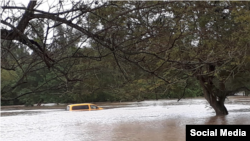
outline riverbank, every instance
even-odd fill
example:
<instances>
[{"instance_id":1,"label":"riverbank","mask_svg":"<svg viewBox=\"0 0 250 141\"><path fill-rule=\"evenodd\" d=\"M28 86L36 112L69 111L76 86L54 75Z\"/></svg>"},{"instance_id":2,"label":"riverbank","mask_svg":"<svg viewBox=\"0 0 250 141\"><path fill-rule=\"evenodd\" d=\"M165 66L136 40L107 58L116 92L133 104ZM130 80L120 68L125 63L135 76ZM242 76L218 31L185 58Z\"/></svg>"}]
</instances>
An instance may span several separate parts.
<instances>
[{"instance_id":1,"label":"riverbank","mask_svg":"<svg viewBox=\"0 0 250 141\"><path fill-rule=\"evenodd\" d=\"M27 107L24 105L17 105L5 106L1 106L1 110L25 110L44 109L65 109L68 104L44 103L40 105L42 106L31 106ZM144 104L151 101L155 101L156 103L158 102L155 100L144 100L146 101L134 102L93 102L93 103L98 105L99 106L107 108L107 109L112 108L117 108L127 106L139 105ZM250 106L250 96L243 96L239 95L237 96L228 96L228 97L225 102L225 104L240 104L245 105L249 104ZM182 99L178 102L177 103L177 99L161 99L157 101L161 101L169 100L171 105L178 105L182 104L187 100L204 100L204 98L202 97L199 97L195 98L188 98Z\"/></svg>"},{"instance_id":2,"label":"riverbank","mask_svg":"<svg viewBox=\"0 0 250 141\"><path fill-rule=\"evenodd\" d=\"M12 105L10 106L1 106L1 110L27 110L42 109L61 109L65 108L66 105L60 105L46 106L30 106L28 107L24 105Z\"/></svg>"}]
</instances>

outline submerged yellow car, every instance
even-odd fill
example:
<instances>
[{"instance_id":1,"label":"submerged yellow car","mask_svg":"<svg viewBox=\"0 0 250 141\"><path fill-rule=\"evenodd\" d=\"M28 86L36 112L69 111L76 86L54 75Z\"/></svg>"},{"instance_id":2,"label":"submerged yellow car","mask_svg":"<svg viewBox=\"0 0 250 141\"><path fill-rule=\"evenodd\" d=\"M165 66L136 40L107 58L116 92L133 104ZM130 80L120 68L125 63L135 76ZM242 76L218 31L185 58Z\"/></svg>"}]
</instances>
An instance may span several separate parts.
<instances>
[{"instance_id":1,"label":"submerged yellow car","mask_svg":"<svg viewBox=\"0 0 250 141\"><path fill-rule=\"evenodd\" d=\"M103 108L97 106L97 105L89 103L84 103L80 104L72 104L67 106L66 110L69 111L85 111L98 110L102 110Z\"/></svg>"}]
</instances>

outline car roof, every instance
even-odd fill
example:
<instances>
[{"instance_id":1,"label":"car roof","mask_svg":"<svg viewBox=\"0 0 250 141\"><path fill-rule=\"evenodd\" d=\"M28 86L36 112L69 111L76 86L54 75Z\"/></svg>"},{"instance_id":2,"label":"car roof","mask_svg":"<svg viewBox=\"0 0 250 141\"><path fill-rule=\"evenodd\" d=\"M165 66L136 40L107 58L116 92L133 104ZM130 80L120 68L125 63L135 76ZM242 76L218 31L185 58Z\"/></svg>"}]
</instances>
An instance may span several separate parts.
<instances>
[{"instance_id":1,"label":"car roof","mask_svg":"<svg viewBox=\"0 0 250 141\"><path fill-rule=\"evenodd\" d=\"M71 104L67 106L71 106L84 105L95 105L91 103L79 103L77 104Z\"/></svg>"}]
</instances>

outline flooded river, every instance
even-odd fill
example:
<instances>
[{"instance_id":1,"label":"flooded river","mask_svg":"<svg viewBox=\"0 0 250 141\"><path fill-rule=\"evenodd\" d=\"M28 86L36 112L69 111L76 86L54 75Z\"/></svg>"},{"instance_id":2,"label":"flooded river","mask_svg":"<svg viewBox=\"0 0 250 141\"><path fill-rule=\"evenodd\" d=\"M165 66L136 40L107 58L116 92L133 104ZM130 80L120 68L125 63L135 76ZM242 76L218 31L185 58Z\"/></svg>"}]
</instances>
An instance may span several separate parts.
<instances>
[{"instance_id":1,"label":"flooded river","mask_svg":"<svg viewBox=\"0 0 250 141\"><path fill-rule=\"evenodd\" d=\"M113 103L97 103L105 110L93 111L71 112L63 110L61 106L57 108L38 109L35 107L28 109L24 109L12 110L2 107L1 116L1 141L119 141L185 141L185 124L250 124L250 97L232 96L227 99L226 106L230 114L226 116L215 116L214 112L203 98L191 99L184 99L178 102L174 100L145 101L141 102Z\"/></svg>"}]
</instances>

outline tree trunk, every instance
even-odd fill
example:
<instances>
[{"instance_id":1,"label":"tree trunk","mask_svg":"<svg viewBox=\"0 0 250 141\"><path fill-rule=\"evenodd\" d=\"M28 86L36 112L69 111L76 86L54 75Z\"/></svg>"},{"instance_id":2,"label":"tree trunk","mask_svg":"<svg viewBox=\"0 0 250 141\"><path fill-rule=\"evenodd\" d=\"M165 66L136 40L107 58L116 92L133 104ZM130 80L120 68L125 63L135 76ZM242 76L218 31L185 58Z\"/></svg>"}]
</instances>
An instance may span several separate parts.
<instances>
[{"instance_id":1,"label":"tree trunk","mask_svg":"<svg viewBox=\"0 0 250 141\"><path fill-rule=\"evenodd\" d=\"M228 112L224 104L226 98L226 94L221 90L217 89L214 85L211 78L206 78L199 76L201 77L198 77L201 87L202 87L205 98L213 109L214 109L217 116L224 115L228 115ZM222 84L223 86L219 86L223 89L224 89L224 84Z\"/></svg>"},{"instance_id":2,"label":"tree trunk","mask_svg":"<svg viewBox=\"0 0 250 141\"><path fill-rule=\"evenodd\" d=\"M214 109L217 116L222 115L228 115L228 112L224 104L225 98L226 97L221 97L223 98L214 98L214 99L210 101L210 104L213 108Z\"/></svg>"},{"instance_id":3,"label":"tree trunk","mask_svg":"<svg viewBox=\"0 0 250 141\"><path fill-rule=\"evenodd\" d=\"M41 105L44 100L43 99L39 99L41 100L37 103L37 106L41 106Z\"/></svg>"}]
</instances>

